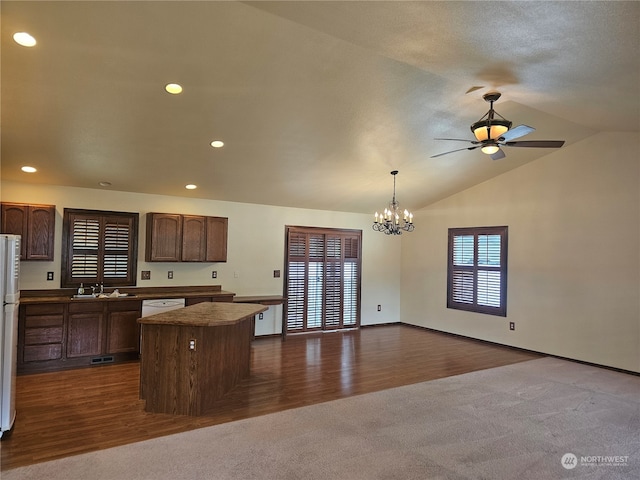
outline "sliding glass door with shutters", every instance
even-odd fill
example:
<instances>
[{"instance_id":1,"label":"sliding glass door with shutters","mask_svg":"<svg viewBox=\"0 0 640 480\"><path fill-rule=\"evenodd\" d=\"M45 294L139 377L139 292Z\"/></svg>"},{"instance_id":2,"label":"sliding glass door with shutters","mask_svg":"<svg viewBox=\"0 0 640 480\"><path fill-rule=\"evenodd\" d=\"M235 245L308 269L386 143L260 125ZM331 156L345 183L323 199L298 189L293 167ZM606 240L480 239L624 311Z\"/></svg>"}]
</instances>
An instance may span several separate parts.
<instances>
[{"instance_id":1,"label":"sliding glass door with shutters","mask_svg":"<svg viewBox=\"0 0 640 480\"><path fill-rule=\"evenodd\" d=\"M360 327L361 230L328 229L308 227L286 227L286 264L285 293L287 300L285 304L285 333L331 330Z\"/></svg>"}]
</instances>

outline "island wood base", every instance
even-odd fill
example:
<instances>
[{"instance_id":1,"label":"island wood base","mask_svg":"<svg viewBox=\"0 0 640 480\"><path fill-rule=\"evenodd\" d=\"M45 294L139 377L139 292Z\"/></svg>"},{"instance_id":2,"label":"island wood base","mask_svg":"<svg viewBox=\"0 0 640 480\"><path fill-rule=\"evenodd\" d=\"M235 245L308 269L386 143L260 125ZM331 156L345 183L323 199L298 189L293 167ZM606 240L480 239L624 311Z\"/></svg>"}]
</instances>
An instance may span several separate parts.
<instances>
[{"instance_id":1,"label":"island wood base","mask_svg":"<svg viewBox=\"0 0 640 480\"><path fill-rule=\"evenodd\" d=\"M140 375L140 397L146 401L147 412L197 416L202 415L213 407L214 403L223 396L242 379L249 376L250 370L251 343L254 333L254 315L268 308L260 305L221 303L202 303L192 306L139 319L142 329Z\"/></svg>"}]
</instances>

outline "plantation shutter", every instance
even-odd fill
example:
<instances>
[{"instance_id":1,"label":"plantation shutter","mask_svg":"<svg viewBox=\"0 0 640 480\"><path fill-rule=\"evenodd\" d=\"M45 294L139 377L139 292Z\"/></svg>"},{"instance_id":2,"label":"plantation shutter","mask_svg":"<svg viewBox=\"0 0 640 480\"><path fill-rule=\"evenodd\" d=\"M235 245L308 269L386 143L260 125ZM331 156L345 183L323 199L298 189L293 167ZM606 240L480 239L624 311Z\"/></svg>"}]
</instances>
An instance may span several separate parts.
<instances>
[{"instance_id":1,"label":"plantation shutter","mask_svg":"<svg viewBox=\"0 0 640 480\"><path fill-rule=\"evenodd\" d=\"M103 275L104 282L111 282L115 280L127 279L129 276L129 259L131 248L131 223L130 219L105 217L104 244Z\"/></svg>"},{"instance_id":2,"label":"plantation shutter","mask_svg":"<svg viewBox=\"0 0 640 480\"><path fill-rule=\"evenodd\" d=\"M87 283L97 281L98 275L99 248L100 232L100 223L98 219L81 216L73 217L72 245L73 251L72 255L71 274L71 278L79 282L85 282Z\"/></svg>"},{"instance_id":3,"label":"plantation shutter","mask_svg":"<svg viewBox=\"0 0 640 480\"><path fill-rule=\"evenodd\" d=\"M287 332L300 332L318 330L332 330L344 328L353 328L359 325L360 273L360 262L359 249L361 234L347 233L353 231L288 227L287 237L287 272L286 285L287 299L285 312Z\"/></svg>"},{"instance_id":4,"label":"plantation shutter","mask_svg":"<svg viewBox=\"0 0 640 480\"><path fill-rule=\"evenodd\" d=\"M305 234L295 233L290 233L288 241L288 259L287 282L287 301L288 319L287 328L291 331L303 331L305 328L305 316L306 296L307 278L306 269L307 265L306 258L306 249L307 239Z\"/></svg>"},{"instance_id":5,"label":"plantation shutter","mask_svg":"<svg viewBox=\"0 0 640 480\"><path fill-rule=\"evenodd\" d=\"M507 227L479 227L475 228L461 228L449 230L449 255L447 307L497 315L506 316L506 271Z\"/></svg>"},{"instance_id":6,"label":"plantation shutter","mask_svg":"<svg viewBox=\"0 0 640 480\"><path fill-rule=\"evenodd\" d=\"M343 286L343 310L342 315L344 327L355 327L359 322L359 302L360 270L360 238L355 236L345 236L344 241Z\"/></svg>"}]
</instances>

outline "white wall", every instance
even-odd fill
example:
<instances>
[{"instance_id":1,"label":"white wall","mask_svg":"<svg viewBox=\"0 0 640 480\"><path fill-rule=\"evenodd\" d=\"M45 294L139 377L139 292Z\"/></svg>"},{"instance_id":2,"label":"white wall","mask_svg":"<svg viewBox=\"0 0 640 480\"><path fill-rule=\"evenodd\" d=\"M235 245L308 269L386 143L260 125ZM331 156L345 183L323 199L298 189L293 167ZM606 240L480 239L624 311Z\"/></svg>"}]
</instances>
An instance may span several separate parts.
<instances>
[{"instance_id":1,"label":"white wall","mask_svg":"<svg viewBox=\"0 0 640 480\"><path fill-rule=\"evenodd\" d=\"M415 222L421 227L410 236L403 237L402 302L401 318L403 322L574 359L640 372L640 142L638 133L603 133L588 138L416 212ZM450 227L509 225L507 318L446 309L447 232ZM508 322L515 322L516 331L509 331Z\"/></svg>"},{"instance_id":2,"label":"white wall","mask_svg":"<svg viewBox=\"0 0 640 480\"><path fill-rule=\"evenodd\" d=\"M222 285L223 290L231 291L239 295L283 295L285 225L291 225L359 229L363 230L362 291L362 314L361 321L363 325L398 322L400 311L399 296L400 274L400 239L388 237L371 229L373 215L368 215L259 205L92 189L35 185L3 181L0 199L7 202L54 204L56 208L55 256L53 262L21 262L21 289L40 289L59 288L60 275L62 216L64 208L78 208L136 212L140 212L138 267L138 286ZM227 263L145 263L145 214L152 211L229 217L228 258ZM280 333L282 307L270 307L256 329L259 334ZM141 270L151 270L151 280L140 281ZM54 271L55 281L46 281L47 271ZM273 270L281 270L281 278L273 278ZM173 281L166 278L169 270L174 272ZM213 280L210 273L217 270L218 278ZM377 304L382 304L382 312L377 311Z\"/></svg>"}]
</instances>

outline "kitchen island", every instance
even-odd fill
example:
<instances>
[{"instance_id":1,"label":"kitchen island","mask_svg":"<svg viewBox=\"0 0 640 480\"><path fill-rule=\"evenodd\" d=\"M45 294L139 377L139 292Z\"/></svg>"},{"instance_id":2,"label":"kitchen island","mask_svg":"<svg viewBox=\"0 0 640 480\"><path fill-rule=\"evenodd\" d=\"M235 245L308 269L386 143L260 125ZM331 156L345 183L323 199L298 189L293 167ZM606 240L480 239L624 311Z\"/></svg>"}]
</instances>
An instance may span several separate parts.
<instances>
[{"instance_id":1,"label":"kitchen island","mask_svg":"<svg viewBox=\"0 0 640 480\"><path fill-rule=\"evenodd\" d=\"M145 410L149 412L198 416L212 408L213 404L242 379L248 376L250 369L251 343L254 333L254 316L268 309L267 305L218 302L204 302L181 309L166 312L138 319L141 330L140 398L146 401Z\"/></svg>"}]
</instances>

